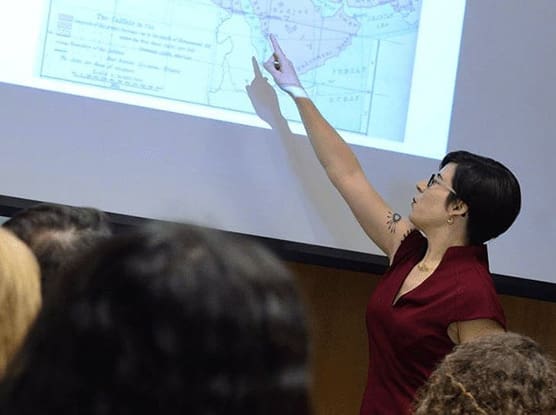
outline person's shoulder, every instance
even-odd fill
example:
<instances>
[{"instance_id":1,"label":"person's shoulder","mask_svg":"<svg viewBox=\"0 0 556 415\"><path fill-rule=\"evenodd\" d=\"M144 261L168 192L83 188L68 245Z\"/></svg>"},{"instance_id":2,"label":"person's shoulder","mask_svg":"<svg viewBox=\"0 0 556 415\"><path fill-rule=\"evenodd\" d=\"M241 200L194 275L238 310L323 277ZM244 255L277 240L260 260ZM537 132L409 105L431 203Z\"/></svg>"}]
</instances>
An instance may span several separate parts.
<instances>
[{"instance_id":1,"label":"person's shoulder","mask_svg":"<svg viewBox=\"0 0 556 415\"><path fill-rule=\"evenodd\" d=\"M482 261L477 258L471 257L461 261L458 265L456 274L459 281L469 284L475 284L483 286L493 286L492 276L488 268L488 264L486 262Z\"/></svg>"},{"instance_id":2,"label":"person's shoulder","mask_svg":"<svg viewBox=\"0 0 556 415\"><path fill-rule=\"evenodd\" d=\"M426 244L426 238L422 235L420 231L415 228L409 228L402 237L400 241L399 245L395 253L391 262L391 267L393 267L406 259L410 256L415 254L421 251Z\"/></svg>"},{"instance_id":3,"label":"person's shoulder","mask_svg":"<svg viewBox=\"0 0 556 415\"><path fill-rule=\"evenodd\" d=\"M417 247L422 247L426 242L426 238L417 228L413 227L408 229L402 237L400 243L400 248L411 249Z\"/></svg>"},{"instance_id":4,"label":"person's shoulder","mask_svg":"<svg viewBox=\"0 0 556 415\"><path fill-rule=\"evenodd\" d=\"M477 307L481 304L490 304L498 302L497 295L492 276L487 267L479 261L472 261L470 260L459 266L453 277L454 291L458 297L460 302L467 305L472 308Z\"/></svg>"},{"instance_id":5,"label":"person's shoulder","mask_svg":"<svg viewBox=\"0 0 556 415\"><path fill-rule=\"evenodd\" d=\"M463 321L483 319L496 321L502 327L506 326L504 312L490 274L480 269L476 272L470 272L465 275L459 274L460 278L456 278L452 297L454 306L453 309L454 315L452 321Z\"/></svg>"}]
</instances>

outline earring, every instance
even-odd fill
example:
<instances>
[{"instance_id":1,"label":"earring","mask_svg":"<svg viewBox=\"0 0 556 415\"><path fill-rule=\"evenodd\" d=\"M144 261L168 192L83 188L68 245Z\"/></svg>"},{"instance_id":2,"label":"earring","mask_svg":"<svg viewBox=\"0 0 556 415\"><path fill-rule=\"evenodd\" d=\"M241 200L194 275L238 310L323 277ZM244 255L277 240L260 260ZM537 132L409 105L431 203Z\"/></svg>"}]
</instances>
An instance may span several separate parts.
<instances>
[{"instance_id":1,"label":"earring","mask_svg":"<svg viewBox=\"0 0 556 415\"><path fill-rule=\"evenodd\" d=\"M454 219L451 215L447 220L447 222L450 226L451 225L454 223Z\"/></svg>"}]
</instances>

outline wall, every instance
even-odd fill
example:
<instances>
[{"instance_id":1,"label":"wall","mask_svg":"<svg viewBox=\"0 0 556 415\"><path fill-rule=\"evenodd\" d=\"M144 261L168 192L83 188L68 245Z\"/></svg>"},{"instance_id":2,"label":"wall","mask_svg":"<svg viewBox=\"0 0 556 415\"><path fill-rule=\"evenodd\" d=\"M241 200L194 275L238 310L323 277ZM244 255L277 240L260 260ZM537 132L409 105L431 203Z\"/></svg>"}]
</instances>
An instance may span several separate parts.
<instances>
[{"instance_id":1,"label":"wall","mask_svg":"<svg viewBox=\"0 0 556 415\"><path fill-rule=\"evenodd\" d=\"M360 399L364 388L367 369L367 342L364 315L368 298L379 277L367 274L319 266L295 263L287 263L292 271L296 274L305 300L310 321L313 349L313 394L315 415L358 415ZM553 326L556 319L556 303L552 303L509 296L500 296L507 317L509 330L530 336L542 345L552 356L556 358L556 331Z\"/></svg>"}]
</instances>

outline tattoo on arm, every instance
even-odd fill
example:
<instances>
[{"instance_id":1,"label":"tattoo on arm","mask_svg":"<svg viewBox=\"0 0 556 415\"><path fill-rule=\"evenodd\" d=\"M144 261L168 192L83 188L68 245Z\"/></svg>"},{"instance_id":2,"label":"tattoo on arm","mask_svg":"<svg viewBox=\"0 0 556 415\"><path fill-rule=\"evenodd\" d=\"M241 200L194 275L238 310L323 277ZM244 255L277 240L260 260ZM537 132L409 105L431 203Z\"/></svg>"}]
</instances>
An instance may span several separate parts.
<instances>
[{"instance_id":1,"label":"tattoo on arm","mask_svg":"<svg viewBox=\"0 0 556 415\"><path fill-rule=\"evenodd\" d=\"M402 216L398 213L388 212L387 217L387 221L386 223L388 227L389 232L391 233L395 233L397 223L401 220Z\"/></svg>"}]
</instances>

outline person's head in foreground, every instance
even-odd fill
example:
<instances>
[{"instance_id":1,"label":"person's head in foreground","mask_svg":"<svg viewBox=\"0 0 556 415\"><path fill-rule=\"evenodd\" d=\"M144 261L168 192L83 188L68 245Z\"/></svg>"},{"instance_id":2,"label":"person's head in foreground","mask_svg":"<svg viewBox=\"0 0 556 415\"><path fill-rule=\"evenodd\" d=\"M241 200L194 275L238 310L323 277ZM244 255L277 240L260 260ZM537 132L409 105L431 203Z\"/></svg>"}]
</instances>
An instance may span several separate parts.
<instances>
[{"instance_id":1,"label":"person's head in foreground","mask_svg":"<svg viewBox=\"0 0 556 415\"><path fill-rule=\"evenodd\" d=\"M457 346L452 353L446 356L425 385L418 393L414 408L414 415L447 415L523 415L527 414L546 415L556 413L556 373L554 364L537 343L525 336L513 333L502 333L485 336Z\"/></svg>"},{"instance_id":2,"label":"person's head in foreground","mask_svg":"<svg viewBox=\"0 0 556 415\"><path fill-rule=\"evenodd\" d=\"M88 252L98 241L111 237L112 231L105 213L97 209L88 207L78 207L46 203L42 203L30 207L17 213L2 225L11 231L29 246L37 258L41 268L42 286L43 294L46 294L55 283L58 275L62 273L82 254Z\"/></svg>"},{"instance_id":3,"label":"person's head in foreground","mask_svg":"<svg viewBox=\"0 0 556 415\"><path fill-rule=\"evenodd\" d=\"M56 300L45 305L20 354L0 387L0 408L4 413L19 414L43 413L48 414L262 414L307 414L307 337L303 310L291 275L275 257L258 244L221 233L182 225L170 226L150 225L125 235L120 235L103 242L62 277Z\"/></svg>"},{"instance_id":4,"label":"person's head in foreground","mask_svg":"<svg viewBox=\"0 0 556 415\"><path fill-rule=\"evenodd\" d=\"M4 229L0 229L0 379L4 374L7 364L18 350L37 314L41 305L40 280L39 266L33 254L26 245L10 232Z\"/></svg>"}]
</instances>

